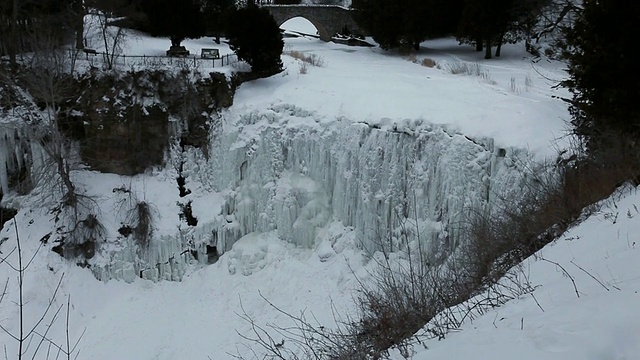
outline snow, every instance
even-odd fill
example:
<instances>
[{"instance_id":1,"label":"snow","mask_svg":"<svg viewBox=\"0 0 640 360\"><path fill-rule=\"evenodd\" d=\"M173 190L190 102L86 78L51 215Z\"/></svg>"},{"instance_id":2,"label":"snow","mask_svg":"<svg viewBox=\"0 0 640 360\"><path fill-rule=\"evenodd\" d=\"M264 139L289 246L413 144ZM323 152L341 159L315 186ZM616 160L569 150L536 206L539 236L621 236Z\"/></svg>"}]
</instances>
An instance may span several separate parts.
<instances>
[{"instance_id":1,"label":"snow","mask_svg":"<svg viewBox=\"0 0 640 360\"><path fill-rule=\"evenodd\" d=\"M82 170L72 173L79 190L96 199L99 217L107 232L89 272L49 251L56 233L38 250L41 240L55 229L55 216L41 196L8 195L2 201L21 205L21 211L0 233L0 249L4 258L15 245L16 223L25 257L37 253L25 276L26 325L34 325L46 307L57 282L65 274L53 307L64 306L70 294L69 334L72 342L79 338L80 359L231 359L233 354L248 356L260 349L239 334L250 336L250 325L240 318L244 312L259 324L289 324L265 299L291 313L313 315L322 326L335 326L334 314L351 316L359 281L367 281L375 264L366 260L377 247L370 237L399 227L394 215L400 208L415 216L432 257L447 251L455 241L455 227L462 209L474 203L491 204L493 196L517 193L522 169L565 146L566 105L558 98L569 95L555 84L565 76L563 63L541 60L535 63L518 44L503 47L503 58L486 61L469 47L458 46L453 38L426 41L414 59L374 48L349 47L307 38L286 39L286 49L320 56L326 65L301 71L302 62L284 54L285 71L272 77L242 84L231 108L222 112L222 122L212 135L209 161L198 150L170 151L168 165L131 178ZM640 280L638 266L638 190L625 188L600 212L542 251L544 258L560 263L574 277L581 296L577 297L570 282L554 264L533 258L524 263L544 313L529 294L470 322L442 341L429 341L427 350L416 348L414 358L549 359L634 359L640 351L640 311L636 310ZM153 238L148 251L117 233L133 203L149 202L154 213ZM17 333L15 273L0 263L0 278L10 280L0 310L0 323L12 333ZM130 55L162 55L170 42L137 34L129 37L124 52ZM179 218L180 206L190 201L199 224L193 229ZM65 320L59 317L48 333L56 343L65 343ZM175 180L181 160L190 195L180 198ZM0 169L12 170L19 163L11 161L9 142L4 141ZM208 264L205 246L215 244L223 253L215 264ZM184 42L196 54L201 47L216 47L210 38ZM11 359L18 347L10 337L0 332L0 344L5 345ZM452 75L450 68L464 66L474 70ZM425 57L440 65L432 68L420 65ZM578 268L577 264L601 281L603 286ZM8 114L2 114L3 125L10 123ZM7 260L16 264L15 252ZM46 358L43 350L34 358Z\"/></svg>"},{"instance_id":2,"label":"snow","mask_svg":"<svg viewBox=\"0 0 640 360\"><path fill-rule=\"evenodd\" d=\"M607 359L624 360L637 359L640 352L640 313L638 306L640 286L640 271L637 265L640 258L640 247L638 222L640 199L637 188L624 188L615 196L608 200L608 206L523 263L525 272L530 274L530 280L537 288L533 293L506 304L463 326L462 331L450 334L444 341L433 340L426 343L427 349L420 349L413 360L436 359L525 359ZM575 280L575 287L568 276ZM566 272L553 263L558 263Z\"/></svg>"}]
</instances>

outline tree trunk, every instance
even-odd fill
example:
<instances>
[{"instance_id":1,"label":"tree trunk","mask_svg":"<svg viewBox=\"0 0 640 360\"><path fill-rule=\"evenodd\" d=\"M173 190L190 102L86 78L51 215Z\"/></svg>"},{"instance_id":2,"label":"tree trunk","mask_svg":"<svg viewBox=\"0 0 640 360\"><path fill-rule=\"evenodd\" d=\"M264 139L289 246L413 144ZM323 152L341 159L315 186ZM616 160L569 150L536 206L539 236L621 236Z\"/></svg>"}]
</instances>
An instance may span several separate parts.
<instances>
[{"instance_id":1,"label":"tree trunk","mask_svg":"<svg viewBox=\"0 0 640 360\"><path fill-rule=\"evenodd\" d=\"M420 43L419 41L415 41L413 45L415 51L419 51L420 49Z\"/></svg>"},{"instance_id":2,"label":"tree trunk","mask_svg":"<svg viewBox=\"0 0 640 360\"><path fill-rule=\"evenodd\" d=\"M501 33L498 39L498 43L496 48L495 57L500 57L501 55L501 48L503 44L505 33L503 33L505 32Z\"/></svg>"},{"instance_id":3,"label":"tree trunk","mask_svg":"<svg viewBox=\"0 0 640 360\"><path fill-rule=\"evenodd\" d=\"M82 0L77 0L72 3L73 9L72 13L75 31L75 35L76 49L84 49L84 43L83 39L84 33L84 9Z\"/></svg>"},{"instance_id":4,"label":"tree trunk","mask_svg":"<svg viewBox=\"0 0 640 360\"><path fill-rule=\"evenodd\" d=\"M477 37L475 41L476 49L477 52L481 52L483 49L483 42L481 37Z\"/></svg>"},{"instance_id":5,"label":"tree trunk","mask_svg":"<svg viewBox=\"0 0 640 360\"><path fill-rule=\"evenodd\" d=\"M12 4L12 8L10 30L10 36L8 49L10 62L11 66L14 67L16 66L16 56L18 45L17 47L18 41L17 31L18 11L18 0L13 0Z\"/></svg>"},{"instance_id":6,"label":"tree trunk","mask_svg":"<svg viewBox=\"0 0 640 360\"><path fill-rule=\"evenodd\" d=\"M183 39L184 38L178 37L176 37L172 36L171 38L170 36L171 43L172 45L170 46L175 47L179 47Z\"/></svg>"},{"instance_id":7,"label":"tree trunk","mask_svg":"<svg viewBox=\"0 0 640 360\"><path fill-rule=\"evenodd\" d=\"M490 59L492 58L491 47L491 42L490 38L487 38L486 42L485 53L485 59Z\"/></svg>"}]
</instances>

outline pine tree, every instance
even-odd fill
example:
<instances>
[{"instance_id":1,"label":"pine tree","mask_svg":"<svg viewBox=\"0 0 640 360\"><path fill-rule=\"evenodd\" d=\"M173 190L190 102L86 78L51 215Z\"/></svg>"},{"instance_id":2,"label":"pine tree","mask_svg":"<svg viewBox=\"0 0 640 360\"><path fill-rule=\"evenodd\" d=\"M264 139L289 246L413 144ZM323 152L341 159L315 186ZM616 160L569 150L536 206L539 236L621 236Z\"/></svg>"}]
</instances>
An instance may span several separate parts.
<instances>
[{"instance_id":1,"label":"pine tree","mask_svg":"<svg viewBox=\"0 0 640 360\"><path fill-rule=\"evenodd\" d=\"M268 76L281 71L282 67L281 57L284 45L279 27L268 10L260 8L254 5L251 5L234 12L230 17L227 37L229 41L230 48L236 53L238 57L250 64L253 72L262 76Z\"/></svg>"},{"instance_id":2,"label":"pine tree","mask_svg":"<svg viewBox=\"0 0 640 360\"><path fill-rule=\"evenodd\" d=\"M492 58L492 47L497 46L496 56L500 56L500 51L502 44L506 42L513 43L522 40L522 33L520 29L517 25L523 18L522 12L525 8L522 5L524 0L465 0L463 13L458 32L458 40L464 43L475 43L478 51L485 50L485 58L488 59Z\"/></svg>"},{"instance_id":3,"label":"pine tree","mask_svg":"<svg viewBox=\"0 0 640 360\"><path fill-rule=\"evenodd\" d=\"M356 20L361 27L367 30L378 44L384 49L392 49L396 48L407 49L418 49L420 42L432 37L450 34L455 30L461 11L461 0L357 0L353 0L353 6L357 11Z\"/></svg>"},{"instance_id":4,"label":"pine tree","mask_svg":"<svg viewBox=\"0 0 640 360\"><path fill-rule=\"evenodd\" d=\"M404 12L406 0L361 0L353 3L357 11L355 18L359 25L369 33L379 45L382 49L391 49L401 47L403 40Z\"/></svg>"},{"instance_id":5,"label":"pine tree","mask_svg":"<svg viewBox=\"0 0 640 360\"><path fill-rule=\"evenodd\" d=\"M235 8L235 0L202 0L202 6L203 16L205 20L207 31L215 36L215 40L217 44L220 44L220 37L226 30L227 25L228 25L226 20L229 15Z\"/></svg>"},{"instance_id":6,"label":"pine tree","mask_svg":"<svg viewBox=\"0 0 640 360\"><path fill-rule=\"evenodd\" d=\"M0 55L9 55L10 64L16 66L16 54L27 51L33 51L32 46L35 37L48 37L62 46L66 38L76 27L78 17L72 14L74 0L0 0Z\"/></svg>"},{"instance_id":7,"label":"pine tree","mask_svg":"<svg viewBox=\"0 0 640 360\"><path fill-rule=\"evenodd\" d=\"M148 18L150 34L154 36L166 36L170 38L172 47L179 47L182 41L188 38L198 38L204 36L205 28L201 8L197 0L144 0L142 4L143 9Z\"/></svg>"},{"instance_id":8,"label":"pine tree","mask_svg":"<svg viewBox=\"0 0 640 360\"><path fill-rule=\"evenodd\" d=\"M612 133L614 138L632 138L640 135L640 108L637 104L640 93L640 76L636 52L639 44L640 30L638 23L640 16L640 3L635 1L619 0L584 0L581 15L566 33L566 40L563 45L566 57L569 61L569 69L570 78L565 84L573 94L570 109L575 132L586 139L591 151L607 145L607 141L611 141Z\"/></svg>"}]
</instances>

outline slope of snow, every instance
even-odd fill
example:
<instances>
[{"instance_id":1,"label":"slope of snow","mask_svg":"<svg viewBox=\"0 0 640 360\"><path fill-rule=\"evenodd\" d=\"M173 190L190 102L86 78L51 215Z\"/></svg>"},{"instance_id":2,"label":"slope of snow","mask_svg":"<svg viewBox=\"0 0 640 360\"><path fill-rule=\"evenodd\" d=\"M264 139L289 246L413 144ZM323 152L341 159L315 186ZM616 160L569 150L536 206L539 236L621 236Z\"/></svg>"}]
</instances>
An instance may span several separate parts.
<instances>
[{"instance_id":1,"label":"slope of snow","mask_svg":"<svg viewBox=\"0 0 640 360\"><path fill-rule=\"evenodd\" d=\"M610 360L625 360L638 359L640 355L640 238L640 195L637 188L625 188L609 200L602 210L523 263L524 268L532 284L537 287L533 294L512 301L463 326L460 332L453 333L441 341L434 340L426 342L427 349L419 349L414 360L441 359L482 359L501 360L505 359Z\"/></svg>"},{"instance_id":2,"label":"slope of snow","mask_svg":"<svg viewBox=\"0 0 640 360\"><path fill-rule=\"evenodd\" d=\"M239 318L245 312L261 325L271 323L286 325L290 323L268 305L261 295L278 306L296 314L302 311L317 318L320 325L332 326L332 306L343 314L352 312L350 303L357 287L354 274L366 282L367 274L364 258L354 247L352 233L336 226L327 230L326 240L314 250L297 249L271 234L252 234L242 239L214 265L191 272L181 283L137 281L131 284L115 281L97 283L90 273L63 261L54 253L40 253L25 277L28 325L36 321L61 275L66 273L54 305L65 305L67 293L71 295L72 308L70 325L72 341L84 333L79 345L81 359L160 359L195 358L232 359L231 353L250 356L249 346L259 349L236 334L252 335L248 324ZM640 311L637 304L640 288L639 217L640 195L637 189L627 188L599 212L524 263L525 270L536 289L534 298L528 295L510 302L463 326L462 331L450 334L445 340L426 342L428 349L416 348L414 359L565 359L569 360L594 359L636 359L640 349ZM16 323L11 321L17 308L10 301L15 300L16 291L14 281L10 278L8 294L1 307L3 324L10 331L16 332ZM24 225L21 232L26 254L32 254L34 243L46 230ZM51 332L53 340L64 342L64 320L58 320ZM19 214L18 224L39 220L39 215ZM1 235L10 238L14 228L6 226ZM575 281L575 286L561 268L541 258L560 264ZM3 334L2 343L13 349L14 343ZM3 274L11 274L3 264Z\"/></svg>"}]
</instances>

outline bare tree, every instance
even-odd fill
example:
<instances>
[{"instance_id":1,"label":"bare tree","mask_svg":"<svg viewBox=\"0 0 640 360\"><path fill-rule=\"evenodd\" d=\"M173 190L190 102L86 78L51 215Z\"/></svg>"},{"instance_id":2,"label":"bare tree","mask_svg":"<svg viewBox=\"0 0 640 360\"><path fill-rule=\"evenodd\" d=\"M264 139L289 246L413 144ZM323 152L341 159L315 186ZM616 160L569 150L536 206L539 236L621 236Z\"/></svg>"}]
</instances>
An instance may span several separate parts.
<instances>
[{"instance_id":1,"label":"bare tree","mask_svg":"<svg viewBox=\"0 0 640 360\"><path fill-rule=\"evenodd\" d=\"M32 170L39 172L35 176L38 186L44 188L52 200L60 203L56 207L60 220L64 222L66 242L77 245L96 240L104 233L104 229L96 217L96 202L78 190L72 179L72 173L80 160L73 142L65 135L59 124L65 102L77 95L78 89L72 74L74 65L72 57L66 50L58 48L57 35L37 29L30 33L30 42L34 50L25 61L25 66L20 69L19 75L5 80L13 82L15 87L22 87L32 96L33 104L30 111L23 114L24 125L28 128L30 142L44 155L40 162L41 168ZM93 249L88 249L85 255L93 256Z\"/></svg>"},{"instance_id":2,"label":"bare tree","mask_svg":"<svg viewBox=\"0 0 640 360\"><path fill-rule=\"evenodd\" d=\"M75 32L75 48L79 50L84 48L84 16L86 12L83 0L70 0L69 8L71 17L71 25Z\"/></svg>"},{"instance_id":3,"label":"bare tree","mask_svg":"<svg viewBox=\"0 0 640 360\"><path fill-rule=\"evenodd\" d=\"M49 159L59 177L60 183L64 189L63 202L70 205L75 205L77 201L75 186L71 180L71 163L73 159L69 157L70 143L63 135L58 124L58 120L62 102L72 94L73 90L71 62L67 52L57 47L55 36L39 31L31 33L31 40L36 48L20 76L21 83L29 92L40 109L40 114L31 114L25 121L31 128L31 141L40 145Z\"/></svg>"},{"instance_id":4,"label":"bare tree","mask_svg":"<svg viewBox=\"0 0 640 360\"><path fill-rule=\"evenodd\" d=\"M104 57L106 68L111 71L114 67L117 57L121 55L123 51L123 46L126 35L125 29L119 26L110 25L111 23L116 16L116 9L110 8L105 8L107 9L98 10L93 14L97 19L100 35L100 40L104 49L103 55Z\"/></svg>"},{"instance_id":5,"label":"bare tree","mask_svg":"<svg viewBox=\"0 0 640 360\"><path fill-rule=\"evenodd\" d=\"M16 220L13 218L13 226L15 230L15 247L4 256L0 258L0 265L7 265L17 276L17 298L9 302L14 304L17 308L17 319L18 323L17 330L11 331L5 326L0 323L0 330L17 343L16 359L21 360L30 354L32 359L39 353L43 344L56 348L58 354L66 355L67 359L71 359L84 333L78 339L72 346L69 335L70 296L67 300L65 345L58 345L48 334L50 330L57 321L64 305L56 305L56 299L63 280L64 274L59 279L44 309L32 324L27 324L26 314L28 305L24 298L25 286L25 276L41 248L41 244L29 259L25 259ZM9 293L9 279L7 279L0 294L0 306ZM33 350L29 350L29 344L37 344ZM4 351L6 357L8 351L5 344Z\"/></svg>"}]
</instances>

